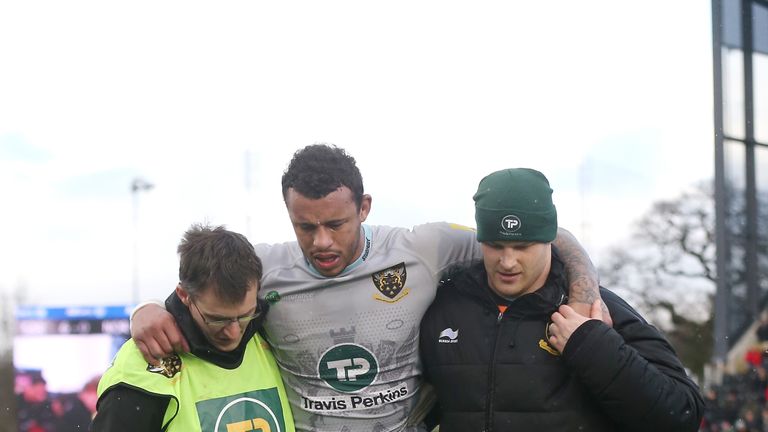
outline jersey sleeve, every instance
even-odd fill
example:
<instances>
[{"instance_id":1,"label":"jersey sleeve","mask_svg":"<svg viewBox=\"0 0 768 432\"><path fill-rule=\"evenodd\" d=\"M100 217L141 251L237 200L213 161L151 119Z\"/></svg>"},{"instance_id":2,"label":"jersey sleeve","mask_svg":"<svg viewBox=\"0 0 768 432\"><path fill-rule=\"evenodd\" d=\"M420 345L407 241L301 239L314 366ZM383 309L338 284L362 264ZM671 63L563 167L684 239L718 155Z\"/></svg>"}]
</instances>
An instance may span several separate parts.
<instances>
[{"instance_id":1,"label":"jersey sleeve","mask_svg":"<svg viewBox=\"0 0 768 432\"><path fill-rule=\"evenodd\" d=\"M421 255L434 264L434 270L438 275L453 265L467 263L482 258L480 244L476 239L476 233L474 229L458 224L441 222L439 223L431 223L414 227L413 232L416 238L415 246L419 251Z\"/></svg>"}]
</instances>

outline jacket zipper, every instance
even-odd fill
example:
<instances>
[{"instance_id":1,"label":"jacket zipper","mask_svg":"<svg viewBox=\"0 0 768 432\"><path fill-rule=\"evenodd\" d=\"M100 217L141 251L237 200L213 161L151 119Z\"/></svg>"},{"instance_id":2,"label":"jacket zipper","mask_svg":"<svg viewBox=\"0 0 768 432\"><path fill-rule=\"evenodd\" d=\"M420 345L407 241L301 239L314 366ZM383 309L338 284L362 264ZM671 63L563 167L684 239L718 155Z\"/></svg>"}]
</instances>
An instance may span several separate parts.
<instances>
[{"instance_id":1,"label":"jacket zipper","mask_svg":"<svg viewBox=\"0 0 768 432\"><path fill-rule=\"evenodd\" d=\"M495 334L494 343L492 349L488 375L488 397L486 407L486 425L484 429L485 432L492 432L493 409L494 411L495 388L494 384L497 347L499 343L501 321L504 313L500 311L497 317L495 325Z\"/></svg>"}]
</instances>

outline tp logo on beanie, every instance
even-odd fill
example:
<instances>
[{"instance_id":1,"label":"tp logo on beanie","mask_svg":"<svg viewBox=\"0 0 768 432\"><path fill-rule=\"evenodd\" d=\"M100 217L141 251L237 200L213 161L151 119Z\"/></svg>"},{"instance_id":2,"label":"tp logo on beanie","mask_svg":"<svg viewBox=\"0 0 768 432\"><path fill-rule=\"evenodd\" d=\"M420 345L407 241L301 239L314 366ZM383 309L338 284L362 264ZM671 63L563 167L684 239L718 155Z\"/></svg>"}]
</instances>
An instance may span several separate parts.
<instances>
[{"instance_id":1,"label":"tp logo on beanie","mask_svg":"<svg viewBox=\"0 0 768 432\"><path fill-rule=\"evenodd\" d=\"M480 242L495 241L517 241L550 242L555 238L557 231L557 216L556 209L552 201L552 190L546 177L538 171L527 168L514 168L494 172L482 179L474 196L476 212L475 217L477 225L477 237Z\"/></svg>"},{"instance_id":2,"label":"tp logo on beanie","mask_svg":"<svg viewBox=\"0 0 768 432\"><path fill-rule=\"evenodd\" d=\"M517 216L513 215L506 215L502 220L501 224L503 230L510 232L515 232L521 228L521 224L520 220Z\"/></svg>"}]
</instances>

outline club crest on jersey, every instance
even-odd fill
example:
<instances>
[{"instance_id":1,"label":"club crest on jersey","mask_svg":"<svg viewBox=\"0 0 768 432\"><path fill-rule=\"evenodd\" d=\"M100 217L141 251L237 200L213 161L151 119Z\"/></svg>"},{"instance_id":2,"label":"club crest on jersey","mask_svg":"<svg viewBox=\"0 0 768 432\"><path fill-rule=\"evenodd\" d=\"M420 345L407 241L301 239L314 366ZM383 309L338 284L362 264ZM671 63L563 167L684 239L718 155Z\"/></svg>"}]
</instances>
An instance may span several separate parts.
<instances>
[{"instance_id":1,"label":"club crest on jersey","mask_svg":"<svg viewBox=\"0 0 768 432\"><path fill-rule=\"evenodd\" d=\"M180 358L176 353L171 355L160 360L160 365L156 366L148 364L146 369L148 372L160 374L169 378L174 377L181 369L182 363Z\"/></svg>"},{"instance_id":2,"label":"club crest on jersey","mask_svg":"<svg viewBox=\"0 0 768 432\"><path fill-rule=\"evenodd\" d=\"M390 303L397 302L409 293L409 289L405 288L407 273L404 261L396 265L372 274L372 280L380 294L374 294L374 299Z\"/></svg>"}]
</instances>

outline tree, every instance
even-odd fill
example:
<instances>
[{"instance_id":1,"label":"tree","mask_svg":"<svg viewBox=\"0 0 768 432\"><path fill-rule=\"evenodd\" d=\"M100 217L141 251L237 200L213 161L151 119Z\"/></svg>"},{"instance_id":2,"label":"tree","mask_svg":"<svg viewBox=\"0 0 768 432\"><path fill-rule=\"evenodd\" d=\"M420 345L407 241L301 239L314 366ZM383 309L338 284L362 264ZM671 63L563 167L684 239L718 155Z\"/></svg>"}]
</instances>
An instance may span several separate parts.
<instances>
[{"instance_id":1,"label":"tree","mask_svg":"<svg viewBox=\"0 0 768 432\"><path fill-rule=\"evenodd\" d=\"M599 266L602 283L617 292L640 311L650 321L663 331L677 351L683 363L697 375L702 376L704 366L712 356L713 320L712 306L716 283L714 201L711 183L701 183L673 199L655 202L647 213L635 224L629 242L611 249L607 261Z\"/></svg>"}]
</instances>

